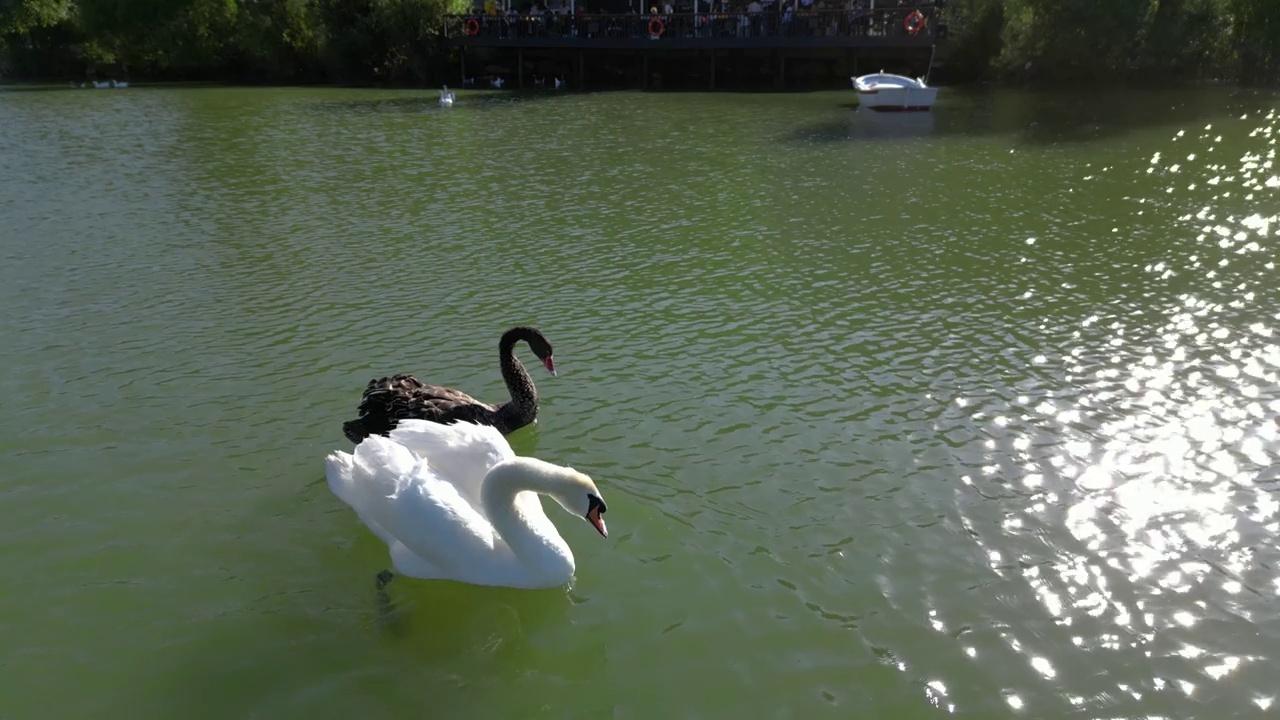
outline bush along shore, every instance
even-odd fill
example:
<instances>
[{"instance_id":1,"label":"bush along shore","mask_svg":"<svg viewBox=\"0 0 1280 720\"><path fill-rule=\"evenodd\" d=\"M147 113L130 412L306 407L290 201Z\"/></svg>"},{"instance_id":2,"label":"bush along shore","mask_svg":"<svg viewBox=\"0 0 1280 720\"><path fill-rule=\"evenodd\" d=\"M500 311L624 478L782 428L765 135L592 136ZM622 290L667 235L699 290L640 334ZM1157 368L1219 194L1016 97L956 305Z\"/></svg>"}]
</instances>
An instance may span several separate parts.
<instances>
[{"instance_id":1,"label":"bush along shore","mask_svg":"<svg viewBox=\"0 0 1280 720\"><path fill-rule=\"evenodd\" d=\"M445 14L467 10L467 0L0 0L0 72L8 79L57 80L215 80L249 82L426 84L440 81L451 57L439 34Z\"/></svg>"},{"instance_id":2,"label":"bush along shore","mask_svg":"<svg viewBox=\"0 0 1280 720\"><path fill-rule=\"evenodd\" d=\"M949 62L950 72L967 79L991 78L1051 81L1114 81L1137 77L1172 81L1213 79L1249 82L1280 80L1280 0L953 0L949 7L956 24Z\"/></svg>"}]
</instances>

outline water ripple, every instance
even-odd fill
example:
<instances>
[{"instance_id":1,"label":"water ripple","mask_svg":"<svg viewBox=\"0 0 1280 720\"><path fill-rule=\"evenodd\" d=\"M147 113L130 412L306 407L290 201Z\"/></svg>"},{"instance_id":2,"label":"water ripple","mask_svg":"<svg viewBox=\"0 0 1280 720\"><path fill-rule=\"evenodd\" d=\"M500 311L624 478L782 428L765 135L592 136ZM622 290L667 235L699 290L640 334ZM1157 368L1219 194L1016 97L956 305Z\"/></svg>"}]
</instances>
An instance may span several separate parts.
<instances>
[{"instance_id":1,"label":"water ripple","mask_svg":"<svg viewBox=\"0 0 1280 720\"><path fill-rule=\"evenodd\" d=\"M60 713L166 714L204 699L234 715L378 707L501 716L538 714L544 707L623 717L715 717L779 707L778 715L927 717L938 709L981 715L1158 716L1170 707L1267 709L1276 636L1280 352L1275 264L1277 116L1252 106L1193 125L1136 124L1132 136L1006 137L973 120L988 97L962 93L926 127L880 133L861 127L842 96L465 93L449 112L418 91L137 88L138 92L0 93L0 208L18 230L0 245L0 360L0 383L11 417L0 445L20 466L3 484L7 579L26 584L0 607L22 621L14 670L22 708L44 702L70 679L85 691ZM572 589L545 596L409 583L396 590L400 624L379 625L368 587L386 552L326 491L319 467L369 377L399 369L500 400L495 341L505 326L538 323L554 342L560 377L537 376L545 407L538 425L511 437L516 449L590 470L610 495L613 535L606 543L563 520L581 568ZM603 689L644 685L664 692L603 697ZM817 118L840 138L795 133Z\"/></svg>"}]
</instances>

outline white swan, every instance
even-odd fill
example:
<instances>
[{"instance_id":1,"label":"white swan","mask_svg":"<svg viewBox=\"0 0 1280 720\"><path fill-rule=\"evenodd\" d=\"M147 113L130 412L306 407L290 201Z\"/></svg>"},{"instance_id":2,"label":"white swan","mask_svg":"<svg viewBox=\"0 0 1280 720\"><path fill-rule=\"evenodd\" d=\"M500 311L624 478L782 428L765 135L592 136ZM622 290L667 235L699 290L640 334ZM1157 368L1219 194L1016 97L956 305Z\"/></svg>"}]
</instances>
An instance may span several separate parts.
<instances>
[{"instance_id":1,"label":"white swan","mask_svg":"<svg viewBox=\"0 0 1280 720\"><path fill-rule=\"evenodd\" d=\"M543 510L538 493L549 495L571 513L584 518L606 538L605 504L592 479L576 470L529 457L517 456L499 431L491 426L463 423L445 425L417 419L402 420L388 437L371 435L359 443L352 454L336 451L325 458L328 487L355 511L369 529L388 545L393 566L401 574L422 579L448 579L466 583L523 588L547 588L565 585L573 576L576 564L570 548ZM391 579L388 572L379 573L379 588Z\"/></svg>"},{"instance_id":2,"label":"white swan","mask_svg":"<svg viewBox=\"0 0 1280 720\"><path fill-rule=\"evenodd\" d=\"M440 92L440 96L439 103L441 106L450 107L454 104L455 98L455 94L449 91L446 84Z\"/></svg>"}]
</instances>

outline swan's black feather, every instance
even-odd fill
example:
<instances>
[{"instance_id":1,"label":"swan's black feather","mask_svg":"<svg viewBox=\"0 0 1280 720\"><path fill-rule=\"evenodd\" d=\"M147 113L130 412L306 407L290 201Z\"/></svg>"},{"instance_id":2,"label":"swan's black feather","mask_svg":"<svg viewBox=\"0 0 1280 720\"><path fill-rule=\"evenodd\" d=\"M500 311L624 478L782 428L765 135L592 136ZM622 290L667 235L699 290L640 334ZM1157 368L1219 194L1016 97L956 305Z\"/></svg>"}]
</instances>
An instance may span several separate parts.
<instances>
[{"instance_id":1,"label":"swan's black feather","mask_svg":"<svg viewBox=\"0 0 1280 720\"><path fill-rule=\"evenodd\" d=\"M504 436L536 420L538 407L537 393L532 379L514 356L514 343L524 339L539 358L545 360L552 355L551 345L537 329L526 327L515 327L503 334L499 344L502 374L511 394L511 400L500 406L480 401L461 391L452 388L425 384L413 375L399 374L370 380L363 393L358 409L359 418L343 422L343 433L355 444L372 434L388 435L401 419L421 419L446 425L461 421L495 426Z\"/></svg>"}]
</instances>

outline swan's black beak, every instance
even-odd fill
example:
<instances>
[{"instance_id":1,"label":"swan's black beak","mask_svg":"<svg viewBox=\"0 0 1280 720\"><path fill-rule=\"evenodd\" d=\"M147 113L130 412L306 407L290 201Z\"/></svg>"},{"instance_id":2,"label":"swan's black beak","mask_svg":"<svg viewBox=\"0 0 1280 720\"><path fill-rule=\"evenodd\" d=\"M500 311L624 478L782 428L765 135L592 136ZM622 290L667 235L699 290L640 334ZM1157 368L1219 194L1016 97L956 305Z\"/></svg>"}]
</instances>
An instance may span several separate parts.
<instances>
[{"instance_id":1,"label":"swan's black beak","mask_svg":"<svg viewBox=\"0 0 1280 720\"><path fill-rule=\"evenodd\" d=\"M557 373L554 367L554 364L552 356L547 356L543 361L544 365L551 376L555 377Z\"/></svg>"},{"instance_id":2,"label":"swan's black beak","mask_svg":"<svg viewBox=\"0 0 1280 720\"><path fill-rule=\"evenodd\" d=\"M605 503L597 496L593 495L589 495L589 508L584 517L592 524L603 537L608 538L608 533L602 515L607 509Z\"/></svg>"}]
</instances>

